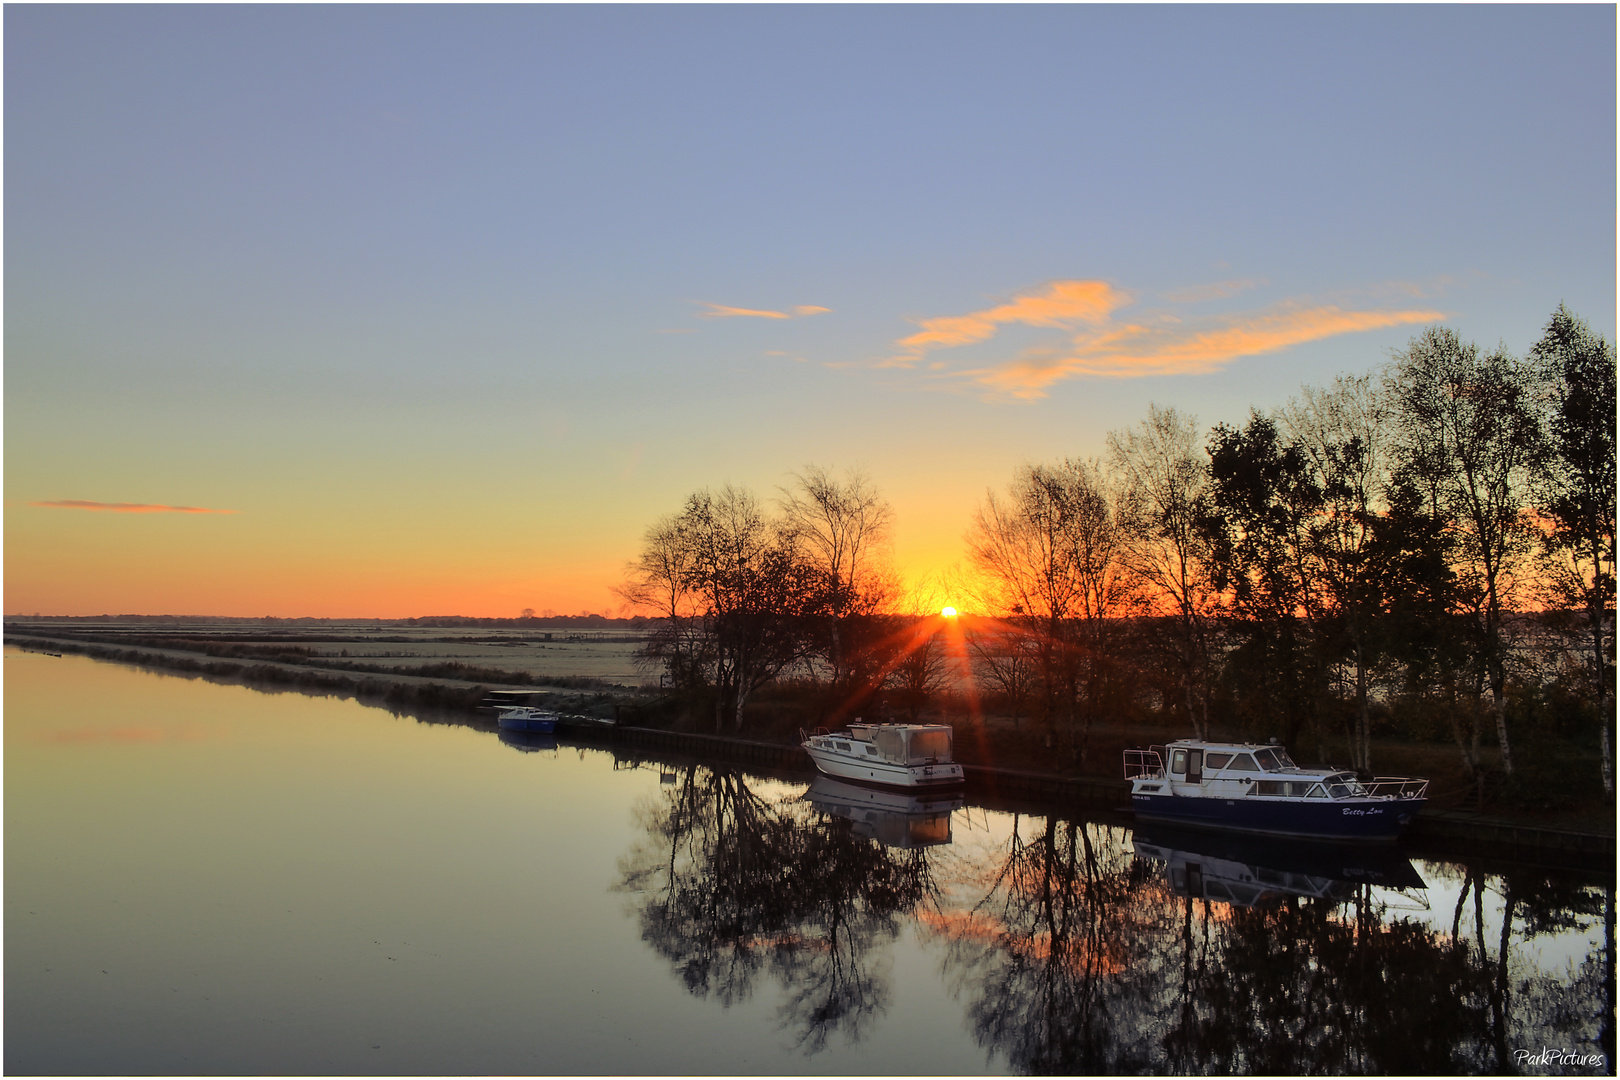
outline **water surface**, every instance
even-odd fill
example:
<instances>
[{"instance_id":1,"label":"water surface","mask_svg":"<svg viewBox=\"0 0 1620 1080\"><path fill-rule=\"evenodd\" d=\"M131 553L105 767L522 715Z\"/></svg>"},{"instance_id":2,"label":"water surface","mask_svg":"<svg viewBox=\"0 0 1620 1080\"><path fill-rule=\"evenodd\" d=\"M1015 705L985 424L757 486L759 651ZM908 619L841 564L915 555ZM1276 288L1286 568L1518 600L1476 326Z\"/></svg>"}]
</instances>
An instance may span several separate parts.
<instances>
[{"instance_id":1,"label":"water surface","mask_svg":"<svg viewBox=\"0 0 1620 1080\"><path fill-rule=\"evenodd\" d=\"M1239 845L1064 816L876 796L865 789L765 778L696 763L634 762L600 751L416 720L348 701L278 693L6 649L6 1072L11 1073L774 1073L953 1074L977 1072L1605 1072L1587 1063L1527 1064L1521 1053L1556 1048L1612 1058L1613 886L1571 876L1280 845Z\"/></svg>"}]
</instances>

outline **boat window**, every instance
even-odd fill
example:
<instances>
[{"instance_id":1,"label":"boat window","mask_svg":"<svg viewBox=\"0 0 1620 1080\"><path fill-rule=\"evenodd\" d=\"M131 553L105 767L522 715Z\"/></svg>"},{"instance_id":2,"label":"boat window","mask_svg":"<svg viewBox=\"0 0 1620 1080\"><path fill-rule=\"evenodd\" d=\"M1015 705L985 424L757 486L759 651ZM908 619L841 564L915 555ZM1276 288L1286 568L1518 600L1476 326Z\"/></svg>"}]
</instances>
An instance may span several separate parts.
<instances>
[{"instance_id":1,"label":"boat window","mask_svg":"<svg viewBox=\"0 0 1620 1080\"><path fill-rule=\"evenodd\" d=\"M1276 755L1283 768L1296 768L1298 767L1284 748L1280 747L1274 747L1272 752Z\"/></svg>"},{"instance_id":2,"label":"boat window","mask_svg":"<svg viewBox=\"0 0 1620 1080\"><path fill-rule=\"evenodd\" d=\"M1274 749L1267 748L1256 752L1255 757L1262 769L1269 772L1279 771L1283 768Z\"/></svg>"},{"instance_id":3,"label":"boat window","mask_svg":"<svg viewBox=\"0 0 1620 1080\"><path fill-rule=\"evenodd\" d=\"M865 746L865 752L869 755L876 755L877 751L875 747L869 744Z\"/></svg>"},{"instance_id":4,"label":"boat window","mask_svg":"<svg viewBox=\"0 0 1620 1080\"><path fill-rule=\"evenodd\" d=\"M1326 798L1326 792L1320 783L1311 785L1307 794L1307 798Z\"/></svg>"},{"instance_id":5,"label":"boat window","mask_svg":"<svg viewBox=\"0 0 1620 1080\"><path fill-rule=\"evenodd\" d=\"M1294 781L1262 780L1257 783L1257 794L1264 795L1295 797L1307 797L1309 790L1314 786L1308 781Z\"/></svg>"},{"instance_id":6,"label":"boat window","mask_svg":"<svg viewBox=\"0 0 1620 1080\"><path fill-rule=\"evenodd\" d=\"M1206 754L1206 769L1211 772L1220 770L1225 767L1232 757L1231 753L1210 752Z\"/></svg>"},{"instance_id":7,"label":"boat window","mask_svg":"<svg viewBox=\"0 0 1620 1080\"><path fill-rule=\"evenodd\" d=\"M1184 774L1186 770L1187 756L1187 751L1180 749L1176 749L1172 754L1171 772L1175 774Z\"/></svg>"},{"instance_id":8,"label":"boat window","mask_svg":"<svg viewBox=\"0 0 1620 1080\"><path fill-rule=\"evenodd\" d=\"M1253 757L1246 753L1236 754L1228 767L1236 770L1253 772L1259 770Z\"/></svg>"},{"instance_id":9,"label":"boat window","mask_svg":"<svg viewBox=\"0 0 1620 1080\"><path fill-rule=\"evenodd\" d=\"M1334 798L1344 798L1348 797L1350 793L1348 787L1341 783L1330 783L1328 786L1329 793Z\"/></svg>"},{"instance_id":10,"label":"boat window","mask_svg":"<svg viewBox=\"0 0 1620 1080\"><path fill-rule=\"evenodd\" d=\"M845 742L835 742L835 748L840 751L849 752L851 748L849 744Z\"/></svg>"}]
</instances>

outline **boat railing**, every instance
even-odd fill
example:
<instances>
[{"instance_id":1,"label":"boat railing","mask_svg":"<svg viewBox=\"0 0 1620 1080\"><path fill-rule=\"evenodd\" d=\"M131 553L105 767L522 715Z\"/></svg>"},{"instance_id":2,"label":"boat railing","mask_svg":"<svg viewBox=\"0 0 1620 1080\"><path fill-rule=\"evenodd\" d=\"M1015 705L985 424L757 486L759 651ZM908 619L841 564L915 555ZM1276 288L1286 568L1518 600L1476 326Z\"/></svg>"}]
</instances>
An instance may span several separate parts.
<instances>
[{"instance_id":1,"label":"boat railing","mask_svg":"<svg viewBox=\"0 0 1620 1080\"><path fill-rule=\"evenodd\" d=\"M1128 749L1124 751L1124 767L1125 779L1129 780L1138 777L1162 777L1164 773L1163 757L1158 747L1151 749Z\"/></svg>"},{"instance_id":2,"label":"boat railing","mask_svg":"<svg viewBox=\"0 0 1620 1080\"><path fill-rule=\"evenodd\" d=\"M1429 783L1428 778L1378 777L1364 784L1368 795L1375 797L1382 797L1400 799L1414 799L1423 798Z\"/></svg>"}]
</instances>

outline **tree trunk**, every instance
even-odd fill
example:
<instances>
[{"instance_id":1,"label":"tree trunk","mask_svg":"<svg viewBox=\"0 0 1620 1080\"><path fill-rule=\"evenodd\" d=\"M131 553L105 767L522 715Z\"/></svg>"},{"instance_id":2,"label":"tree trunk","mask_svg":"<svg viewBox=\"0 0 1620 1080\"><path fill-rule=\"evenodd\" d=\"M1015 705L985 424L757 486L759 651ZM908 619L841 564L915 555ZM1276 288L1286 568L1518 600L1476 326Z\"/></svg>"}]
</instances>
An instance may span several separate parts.
<instances>
[{"instance_id":1,"label":"tree trunk","mask_svg":"<svg viewBox=\"0 0 1620 1080\"><path fill-rule=\"evenodd\" d=\"M1600 765L1605 794L1612 796L1614 792L1613 764L1610 721L1614 705L1613 685L1608 678L1605 652L1603 647L1604 637L1603 609L1600 590L1595 586L1589 593L1588 615L1593 638L1594 686L1603 688L1598 695L1599 705L1598 719L1600 727ZM1601 556L1598 547L1594 543L1593 554L1594 579L1601 577Z\"/></svg>"},{"instance_id":2,"label":"tree trunk","mask_svg":"<svg viewBox=\"0 0 1620 1080\"><path fill-rule=\"evenodd\" d=\"M1493 703L1497 732L1501 753L1502 764L1505 775L1509 777L1513 775L1513 767L1505 717L1505 688L1498 682L1493 688Z\"/></svg>"},{"instance_id":3,"label":"tree trunk","mask_svg":"<svg viewBox=\"0 0 1620 1080\"><path fill-rule=\"evenodd\" d=\"M1358 771L1368 774L1372 772L1370 753L1370 723L1366 668L1362 651L1358 646L1356 650L1356 679L1357 711L1353 763Z\"/></svg>"}]
</instances>

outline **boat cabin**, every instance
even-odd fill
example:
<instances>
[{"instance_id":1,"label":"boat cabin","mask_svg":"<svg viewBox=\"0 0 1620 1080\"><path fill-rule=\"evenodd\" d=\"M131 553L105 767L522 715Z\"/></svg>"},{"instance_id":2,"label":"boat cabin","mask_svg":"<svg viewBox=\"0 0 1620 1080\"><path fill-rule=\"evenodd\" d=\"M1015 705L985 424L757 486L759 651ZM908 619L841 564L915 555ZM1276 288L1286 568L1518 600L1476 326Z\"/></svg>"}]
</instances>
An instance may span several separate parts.
<instances>
[{"instance_id":1,"label":"boat cabin","mask_svg":"<svg viewBox=\"0 0 1620 1080\"><path fill-rule=\"evenodd\" d=\"M856 722L848 725L851 745L835 747L840 750L870 756L890 764L905 766L933 764L952 761L952 728L944 725L869 724ZM833 739L840 743L844 741L835 735Z\"/></svg>"}]
</instances>

